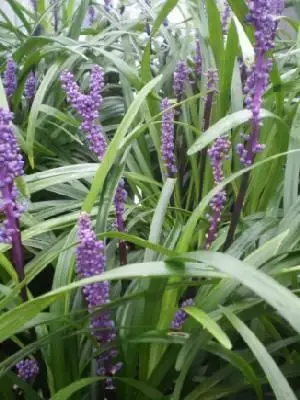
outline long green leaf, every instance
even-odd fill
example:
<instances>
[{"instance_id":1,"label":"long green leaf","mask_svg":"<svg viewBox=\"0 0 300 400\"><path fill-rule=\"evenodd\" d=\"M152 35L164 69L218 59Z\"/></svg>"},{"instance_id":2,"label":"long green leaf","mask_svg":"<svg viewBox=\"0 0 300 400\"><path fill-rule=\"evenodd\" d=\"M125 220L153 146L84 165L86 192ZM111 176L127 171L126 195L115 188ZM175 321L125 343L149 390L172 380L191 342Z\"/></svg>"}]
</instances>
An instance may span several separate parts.
<instances>
[{"instance_id":1,"label":"long green leaf","mask_svg":"<svg viewBox=\"0 0 300 400\"><path fill-rule=\"evenodd\" d=\"M244 341L249 347L255 356L264 371L273 390L278 400L296 400L297 398L294 393L285 377L282 373L277 365L264 346L251 330L233 313L229 309L224 309L223 311L225 315L242 337Z\"/></svg>"}]
</instances>

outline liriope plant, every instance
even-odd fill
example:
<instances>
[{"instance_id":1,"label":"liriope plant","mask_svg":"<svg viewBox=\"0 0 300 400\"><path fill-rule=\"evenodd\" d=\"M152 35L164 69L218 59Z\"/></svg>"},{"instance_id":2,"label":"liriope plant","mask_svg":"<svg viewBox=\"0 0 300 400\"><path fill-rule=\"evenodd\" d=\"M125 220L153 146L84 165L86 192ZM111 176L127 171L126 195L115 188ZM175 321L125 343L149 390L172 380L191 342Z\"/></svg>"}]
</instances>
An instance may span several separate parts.
<instances>
[{"instance_id":1,"label":"liriope plant","mask_svg":"<svg viewBox=\"0 0 300 400\"><path fill-rule=\"evenodd\" d=\"M299 177L297 128L298 124L297 84L298 74L296 39L285 40L278 22L284 5L281 1L175 2L140 3L140 16L128 19L132 5L110 3L36 0L30 13L17 0L11 3L21 23L17 29L7 22L1 25L1 34L4 39L0 129L1 213L3 224L1 235L0 391L2 398L85 399L170 399L263 398L294 399L299 398L298 369L299 363L298 334L300 330L298 288ZM171 12L175 7L181 19L174 24ZM299 22L286 19L296 31Z\"/></svg>"}]
</instances>

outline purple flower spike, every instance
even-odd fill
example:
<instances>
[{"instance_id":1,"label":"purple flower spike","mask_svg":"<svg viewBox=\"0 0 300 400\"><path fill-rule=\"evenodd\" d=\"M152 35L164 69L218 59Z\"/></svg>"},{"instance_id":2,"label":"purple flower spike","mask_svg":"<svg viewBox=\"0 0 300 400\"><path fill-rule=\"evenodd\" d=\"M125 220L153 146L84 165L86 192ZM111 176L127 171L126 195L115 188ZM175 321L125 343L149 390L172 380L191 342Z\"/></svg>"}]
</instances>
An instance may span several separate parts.
<instances>
[{"instance_id":1,"label":"purple flower spike","mask_svg":"<svg viewBox=\"0 0 300 400\"><path fill-rule=\"evenodd\" d=\"M32 100L35 94L36 88L36 80L35 76L33 72L31 72L28 77L25 83L24 94L25 98L30 101L31 100Z\"/></svg>"},{"instance_id":2,"label":"purple flower spike","mask_svg":"<svg viewBox=\"0 0 300 400\"><path fill-rule=\"evenodd\" d=\"M181 330L187 318L187 314L184 310L183 308L194 305L194 300L191 298L184 300L181 304L180 309L177 310L175 314L171 325L173 330Z\"/></svg>"},{"instance_id":3,"label":"purple flower spike","mask_svg":"<svg viewBox=\"0 0 300 400\"><path fill-rule=\"evenodd\" d=\"M200 41L198 38L196 41L196 53L194 58L195 68L195 72L197 77L201 77L202 73L202 57L201 52Z\"/></svg>"},{"instance_id":4,"label":"purple flower spike","mask_svg":"<svg viewBox=\"0 0 300 400\"><path fill-rule=\"evenodd\" d=\"M175 160L175 156L174 133L174 110L171 106L171 101L167 98L162 100L161 107L162 113L162 144L161 146L162 158L164 161L167 171L168 176L172 177L177 171Z\"/></svg>"},{"instance_id":5,"label":"purple flower spike","mask_svg":"<svg viewBox=\"0 0 300 400\"><path fill-rule=\"evenodd\" d=\"M283 11L284 4L283 0L249 0L249 13L247 20L254 26L255 32L255 61L253 67L248 70L248 76L245 84L244 91L246 95L245 102L246 108L252 111L252 131L249 140L244 141L237 146L236 150L242 163L247 166L252 165L256 153L262 151L263 145L258 144L260 132L260 110L262 105L263 99L269 80L269 73L272 68L272 62L267 56L267 52L273 48L278 24L275 17Z\"/></svg>"},{"instance_id":6,"label":"purple flower spike","mask_svg":"<svg viewBox=\"0 0 300 400\"><path fill-rule=\"evenodd\" d=\"M224 0L224 9L222 13L222 29L223 35L226 35L228 31L229 24L231 16L231 9L227 1L228 0Z\"/></svg>"},{"instance_id":7,"label":"purple flower spike","mask_svg":"<svg viewBox=\"0 0 300 400\"><path fill-rule=\"evenodd\" d=\"M125 209L125 204L127 197L127 192L125 188L125 182L122 178L119 182L114 199L115 208L116 212L116 225L119 232L124 232L125 230L125 215L124 217Z\"/></svg>"},{"instance_id":8,"label":"purple flower spike","mask_svg":"<svg viewBox=\"0 0 300 400\"><path fill-rule=\"evenodd\" d=\"M6 95L9 99L12 96L15 91L17 87L17 78L16 74L17 68L16 64L13 59L9 58L7 62L6 69L4 73L3 80L3 85L5 89L6 93Z\"/></svg>"},{"instance_id":9,"label":"purple flower spike","mask_svg":"<svg viewBox=\"0 0 300 400\"><path fill-rule=\"evenodd\" d=\"M221 138L216 139L212 147L208 151L208 155L210 159L213 171L214 182L216 185L222 182L224 178L223 173L223 162L227 157L231 147L231 144L228 138L224 137L219 137ZM210 207L212 211L211 215L208 216L208 218L210 225L205 246L206 249L209 249L213 241L215 240L219 223L221 219L221 214L224 207L227 199L225 190L222 190L214 196L210 202Z\"/></svg>"},{"instance_id":10,"label":"purple flower spike","mask_svg":"<svg viewBox=\"0 0 300 400\"><path fill-rule=\"evenodd\" d=\"M217 86L219 78L218 77L218 70L212 68L208 70L206 74L207 78L207 90L211 92L217 92Z\"/></svg>"},{"instance_id":11,"label":"purple flower spike","mask_svg":"<svg viewBox=\"0 0 300 400\"><path fill-rule=\"evenodd\" d=\"M90 94L85 94L81 93L80 89L76 82L73 74L68 71L64 71L60 78L63 90L66 92L68 101L81 117L82 118L81 129L85 134L89 145L89 149L97 155L100 161L102 160L106 150L107 145L99 119L99 108L101 107L103 100L101 93L104 86L104 71L98 66L94 66L92 70L90 86L91 86Z\"/></svg>"},{"instance_id":12,"label":"purple flower spike","mask_svg":"<svg viewBox=\"0 0 300 400\"><path fill-rule=\"evenodd\" d=\"M16 364L17 374L19 378L27 382L34 380L34 379L39 373L39 367L36 360L30 359L26 359L22 360Z\"/></svg>"},{"instance_id":13,"label":"purple flower spike","mask_svg":"<svg viewBox=\"0 0 300 400\"><path fill-rule=\"evenodd\" d=\"M89 217L86 213L82 213L79 220L79 244L76 251L76 255L77 273L80 278L90 277L103 274L105 269L104 242L97 240L96 235L92 227L92 223ZM95 309L109 303L109 282L105 281L86 285L83 289L83 294L87 302L89 313L95 313L91 318L90 327L91 332L96 339L100 346L108 345L114 341L116 337L115 323L112 319L108 310L95 312ZM102 375L107 376L106 387L111 387L111 376L115 375L122 365L119 363L114 363L114 359L118 353L114 348L109 350L104 351L98 359L98 367L97 371L98 375Z\"/></svg>"},{"instance_id":14,"label":"purple flower spike","mask_svg":"<svg viewBox=\"0 0 300 400\"><path fill-rule=\"evenodd\" d=\"M5 218L2 226L0 229L0 242L5 243L11 243L14 235L19 231L18 225L18 221L23 211L23 207L17 204L17 196L18 192L14 183L14 179L24 174L23 169L24 163L21 155L20 150L13 132L11 123L13 114L0 107L0 212L4 214Z\"/></svg>"},{"instance_id":15,"label":"purple flower spike","mask_svg":"<svg viewBox=\"0 0 300 400\"><path fill-rule=\"evenodd\" d=\"M176 65L176 66L173 79L173 88L175 96L177 100L177 101L181 101L183 99L184 95L184 91L185 85L189 80L189 70L185 62L183 61L178 61Z\"/></svg>"}]
</instances>

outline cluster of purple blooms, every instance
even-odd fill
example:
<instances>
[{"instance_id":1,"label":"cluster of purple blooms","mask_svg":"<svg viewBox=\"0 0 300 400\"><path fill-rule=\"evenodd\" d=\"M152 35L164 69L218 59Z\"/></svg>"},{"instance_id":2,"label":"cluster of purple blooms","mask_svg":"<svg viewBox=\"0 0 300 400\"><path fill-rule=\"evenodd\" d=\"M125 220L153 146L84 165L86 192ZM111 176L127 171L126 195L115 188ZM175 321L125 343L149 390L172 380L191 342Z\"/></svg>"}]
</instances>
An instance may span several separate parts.
<instances>
[{"instance_id":1,"label":"cluster of purple blooms","mask_svg":"<svg viewBox=\"0 0 300 400\"><path fill-rule=\"evenodd\" d=\"M80 278L85 278L103 274L105 269L104 242L97 240L91 221L89 217L86 213L82 213L79 219L79 244L76 251L76 255L77 273ZM96 339L100 346L109 347L116 337L116 333L115 324L110 315L110 312L106 310L102 311L94 311L99 307L109 304L109 281L104 281L86 285L83 289L83 294L87 302L89 314L92 314L90 325L91 332ZM114 349L106 349L98 359L98 365L97 372L99 375L107 377L106 382L106 387L111 389L112 385L111 377L114 376L121 367L121 363L115 363L114 360L118 352Z\"/></svg>"},{"instance_id":2,"label":"cluster of purple blooms","mask_svg":"<svg viewBox=\"0 0 300 400\"><path fill-rule=\"evenodd\" d=\"M103 134L103 130L99 120L99 109L101 108L103 101L102 92L104 88L104 70L97 65L93 65L90 81L90 90L89 94L82 93L72 73L68 71L64 71L61 76L61 83L63 88L67 95L67 100L82 119L81 128L85 134L91 151L97 155L100 161L103 159L107 146L106 140ZM125 184L124 180L121 180L118 186L114 200L116 212L116 224L120 232L125 231L124 212L124 206L127 195L125 188Z\"/></svg>"},{"instance_id":3,"label":"cluster of purple blooms","mask_svg":"<svg viewBox=\"0 0 300 400\"><path fill-rule=\"evenodd\" d=\"M187 66L185 61L181 60L177 62L174 73L173 78L173 88L174 94L177 100L177 101L181 101L183 99L184 95L185 84L189 81L189 70Z\"/></svg>"},{"instance_id":4,"label":"cluster of purple blooms","mask_svg":"<svg viewBox=\"0 0 300 400\"><path fill-rule=\"evenodd\" d=\"M3 75L3 84L6 94L6 95L9 100L14 93L17 87L17 66L13 59L9 58L7 62L5 71ZM27 100L31 101L35 95L36 89L36 80L35 75L32 71L28 76L25 83L24 92L24 96Z\"/></svg>"},{"instance_id":5,"label":"cluster of purple blooms","mask_svg":"<svg viewBox=\"0 0 300 400\"><path fill-rule=\"evenodd\" d=\"M31 101L33 98L35 94L36 90L36 81L35 74L32 72L31 72L28 77L25 83L24 91L24 95L27 100Z\"/></svg>"},{"instance_id":6,"label":"cluster of purple blooms","mask_svg":"<svg viewBox=\"0 0 300 400\"><path fill-rule=\"evenodd\" d=\"M162 158L164 162L167 172L168 176L171 177L177 172L175 161L175 155L174 132L174 110L171 106L171 102L168 98L164 98L161 103L161 109L163 113L162 116L162 141L161 148Z\"/></svg>"},{"instance_id":7,"label":"cluster of purple blooms","mask_svg":"<svg viewBox=\"0 0 300 400\"><path fill-rule=\"evenodd\" d=\"M114 198L114 201L116 213L116 225L119 232L124 232L125 230L125 203L128 195L126 190L125 187L125 182L123 178L122 177L118 184Z\"/></svg>"},{"instance_id":8,"label":"cluster of purple blooms","mask_svg":"<svg viewBox=\"0 0 300 400\"><path fill-rule=\"evenodd\" d=\"M17 78L16 71L17 73L17 68L16 64L13 59L9 58L7 61L6 68L3 77L3 84L6 94L7 98L11 97L15 91L17 87Z\"/></svg>"},{"instance_id":9,"label":"cluster of purple blooms","mask_svg":"<svg viewBox=\"0 0 300 400\"><path fill-rule=\"evenodd\" d=\"M272 67L272 61L267 57L267 52L273 48L275 38L278 24L275 17L282 13L284 5L283 0L249 0L249 14L247 18L248 22L254 26L255 32L255 61L253 66L247 71L248 77L245 84L244 91L246 95L245 102L246 107L252 112L252 130L250 135L242 135L243 142L238 144L236 150L242 163L247 166L252 165L256 153L262 152L265 146L258 143L261 125L260 116L260 111L263 99L269 80L269 73Z\"/></svg>"},{"instance_id":10,"label":"cluster of purple blooms","mask_svg":"<svg viewBox=\"0 0 300 400\"><path fill-rule=\"evenodd\" d=\"M100 161L102 160L106 150L107 145L106 140L103 134L103 130L99 120L99 108L101 107L103 100L102 93L104 86L104 71L99 66L94 65L92 70L90 84L90 93L86 94L82 93L77 83L76 83L74 75L68 71L63 72L60 78L62 86L67 95L67 99L70 104L82 119L81 128L84 133L89 144L89 149L97 155Z\"/></svg>"},{"instance_id":11,"label":"cluster of purple blooms","mask_svg":"<svg viewBox=\"0 0 300 400\"><path fill-rule=\"evenodd\" d=\"M212 147L208 151L208 155L210 159L212 167L213 173L214 183L217 184L221 183L224 177L223 174L223 162L228 156L231 146L229 139L225 137L221 137L216 139ZM210 207L212 211L211 215L208 216L208 218L210 225L206 241L205 248L209 249L212 243L216 237L218 226L221 219L221 214L226 202L226 190L222 190L212 198L210 202Z\"/></svg>"},{"instance_id":12,"label":"cluster of purple blooms","mask_svg":"<svg viewBox=\"0 0 300 400\"><path fill-rule=\"evenodd\" d=\"M25 359L23 360L22 360L16 364L17 373L18 377L26 382L30 382L34 380L34 379L39 373L39 367L35 359Z\"/></svg>"},{"instance_id":13,"label":"cluster of purple blooms","mask_svg":"<svg viewBox=\"0 0 300 400\"><path fill-rule=\"evenodd\" d=\"M24 210L24 206L17 203L17 198L18 192L14 182L16 178L23 175L24 162L12 128L12 120L13 114L5 109L0 108L0 212L4 214L5 219L0 229L0 242L5 243L11 243L14 235L19 229L18 226L18 221Z\"/></svg>"},{"instance_id":14,"label":"cluster of purple blooms","mask_svg":"<svg viewBox=\"0 0 300 400\"><path fill-rule=\"evenodd\" d=\"M172 329L177 330L181 330L187 318L187 314L184 309L185 307L192 306L194 305L194 301L192 298L188 298L182 302L179 309L177 310L175 314L171 325Z\"/></svg>"}]
</instances>

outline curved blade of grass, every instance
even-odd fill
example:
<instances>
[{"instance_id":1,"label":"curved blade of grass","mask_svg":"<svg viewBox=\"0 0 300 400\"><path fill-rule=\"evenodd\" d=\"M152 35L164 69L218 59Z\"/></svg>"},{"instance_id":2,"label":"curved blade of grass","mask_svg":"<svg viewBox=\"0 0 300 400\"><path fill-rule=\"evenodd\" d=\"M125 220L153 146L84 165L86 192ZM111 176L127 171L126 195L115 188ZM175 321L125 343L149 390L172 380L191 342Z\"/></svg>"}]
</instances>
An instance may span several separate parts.
<instances>
[{"instance_id":1,"label":"curved blade of grass","mask_svg":"<svg viewBox=\"0 0 300 400\"><path fill-rule=\"evenodd\" d=\"M201 310L197 308L193 307L187 307L183 309L198 322L223 346L227 349L231 349L232 347L231 341L227 335L222 329L208 314Z\"/></svg>"},{"instance_id":2,"label":"curved blade of grass","mask_svg":"<svg viewBox=\"0 0 300 400\"><path fill-rule=\"evenodd\" d=\"M223 310L224 314L239 333L242 337L244 341L249 347L255 356L260 365L264 371L273 390L275 394L277 399L291 400L295 400L297 399L287 380L278 367L274 360L271 356L267 351L265 347L260 341L254 333L233 313L229 310L224 308Z\"/></svg>"},{"instance_id":3,"label":"curved blade of grass","mask_svg":"<svg viewBox=\"0 0 300 400\"><path fill-rule=\"evenodd\" d=\"M220 120L212 126L198 138L194 144L190 147L187 153L188 155L192 155L198 152L207 146L208 144L222 135L244 123L250 121L252 117L252 114L250 110L241 110L226 116ZM288 128L281 118L267 110L261 108L260 117L263 118L275 118L286 131Z\"/></svg>"}]
</instances>

